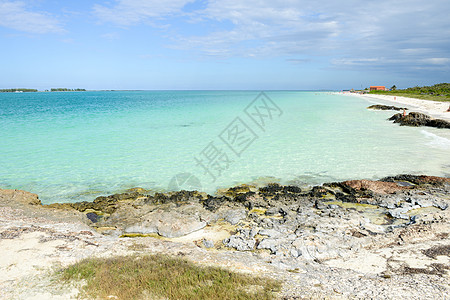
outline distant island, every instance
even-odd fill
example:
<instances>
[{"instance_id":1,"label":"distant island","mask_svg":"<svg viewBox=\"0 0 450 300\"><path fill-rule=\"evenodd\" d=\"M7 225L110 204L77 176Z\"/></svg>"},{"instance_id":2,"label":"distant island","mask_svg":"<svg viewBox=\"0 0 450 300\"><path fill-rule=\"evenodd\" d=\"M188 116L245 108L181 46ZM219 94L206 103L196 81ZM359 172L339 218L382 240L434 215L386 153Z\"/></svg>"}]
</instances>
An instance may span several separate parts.
<instances>
[{"instance_id":1,"label":"distant island","mask_svg":"<svg viewBox=\"0 0 450 300\"><path fill-rule=\"evenodd\" d=\"M75 89L61 88L51 88L51 90L49 91L54 92L58 92L73 91L86 91L85 89L81 89L79 88Z\"/></svg>"},{"instance_id":2,"label":"distant island","mask_svg":"<svg viewBox=\"0 0 450 300\"><path fill-rule=\"evenodd\" d=\"M31 92L40 92L36 89L22 88L12 88L8 89L0 89L0 93L12 93ZM76 91L77 92L82 91L86 91L86 89L76 88L77 89L61 88L51 88L50 90L46 90L43 92L72 92Z\"/></svg>"},{"instance_id":3,"label":"distant island","mask_svg":"<svg viewBox=\"0 0 450 300\"><path fill-rule=\"evenodd\" d=\"M15 89L0 89L0 92L6 93L7 92L38 92L38 90L36 89L19 88L13 88Z\"/></svg>"}]
</instances>

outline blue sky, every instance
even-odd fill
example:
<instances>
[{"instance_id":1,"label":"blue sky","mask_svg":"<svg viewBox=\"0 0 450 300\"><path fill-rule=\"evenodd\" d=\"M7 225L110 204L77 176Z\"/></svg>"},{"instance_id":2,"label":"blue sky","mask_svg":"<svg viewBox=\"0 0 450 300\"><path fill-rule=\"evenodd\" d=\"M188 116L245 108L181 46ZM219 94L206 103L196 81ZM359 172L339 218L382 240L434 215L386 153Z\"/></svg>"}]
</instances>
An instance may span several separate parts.
<instances>
[{"instance_id":1,"label":"blue sky","mask_svg":"<svg viewBox=\"0 0 450 300\"><path fill-rule=\"evenodd\" d=\"M0 0L0 88L25 87L44 89L59 87L95 89L253 89L258 90L281 89L341 89L366 87L370 85L382 85L404 87L450 82L450 3L446 0L369 0L365 1L349 0L338 1L324 0L198 0L112 0L108 1Z\"/></svg>"}]
</instances>

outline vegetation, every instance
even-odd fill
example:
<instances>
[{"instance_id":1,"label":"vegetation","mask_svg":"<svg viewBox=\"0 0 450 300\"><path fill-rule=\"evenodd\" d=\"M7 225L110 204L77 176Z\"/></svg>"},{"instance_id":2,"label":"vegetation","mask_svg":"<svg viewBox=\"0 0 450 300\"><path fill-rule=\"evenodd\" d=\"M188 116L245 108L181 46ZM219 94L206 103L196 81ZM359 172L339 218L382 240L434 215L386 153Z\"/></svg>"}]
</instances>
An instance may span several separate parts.
<instances>
[{"instance_id":1,"label":"vegetation","mask_svg":"<svg viewBox=\"0 0 450 300\"><path fill-rule=\"evenodd\" d=\"M19 88L13 88L15 89L0 89L0 92L38 92L38 90L36 89Z\"/></svg>"},{"instance_id":2,"label":"vegetation","mask_svg":"<svg viewBox=\"0 0 450 300\"><path fill-rule=\"evenodd\" d=\"M66 281L75 280L85 280L86 282L81 295L91 299L105 299L109 298L124 299L160 299L273 299L273 293L279 291L280 283L274 280L235 273L216 267L204 267L195 265L185 260L161 255L147 255L145 256L125 256L110 258L93 258L84 260L63 270L59 274L62 280Z\"/></svg>"},{"instance_id":3,"label":"vegetation","mask_svg":"<svg viewBox=\"0 0 450 300\"><path fill-rule=\"evenodd\" d=\"M51 88L51 92L55 92L68 91L87 91L84 89L78 89L80 88L75 89L61 88Z\"/></svg>"},{"instance_id":4,"label":"vegetation","mask_svg":"<svg viewBox=\"0 0 450 300\"><path fill-rule=\"evenodd\" d=\"M372 91L369 93L376 94L384 94L397 96L401 96L415 98L430 100L439 101L450 101L450 83L439 83L441 84L436 84L432 86L428 86L418 87L418 86L405 89L397 89L394 84L390 91Z\"/></svg>"}]
</instances>

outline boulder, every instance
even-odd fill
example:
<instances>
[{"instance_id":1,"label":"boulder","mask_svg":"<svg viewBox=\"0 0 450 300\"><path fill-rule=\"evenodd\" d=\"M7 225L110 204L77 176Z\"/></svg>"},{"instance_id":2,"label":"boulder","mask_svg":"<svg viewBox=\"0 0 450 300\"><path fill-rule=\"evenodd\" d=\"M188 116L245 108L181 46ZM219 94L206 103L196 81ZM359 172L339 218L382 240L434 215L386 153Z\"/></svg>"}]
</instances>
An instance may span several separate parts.
<instances>
[{"instance_id":1,"label":"boulder","mask_svg":"<svg viewBox=\"0 0 450 300\"><path fill-rule=\"evenodd\" d=\"M391 194L404 189L408 187L400 186L394 182L373 181L369 180L348 180L341 183L349 187L350 187L359 192L364 191L370 191L377 194Z\"/></svg>"},{"instance_id":2,"label":"boulder","mask_svg":"<svg viewBox=\"0 0 450 300\"><path fill-rule=\"evenodd\" d=\"M2 189L0 189L0 203L3 204L14 206L21 205L41 205L41 201L39 200L38 195L28 192L20 190Z\"/></svg>"},{"instance_id":3,"label":"boulder","mask_svg":"<svg viewBox=\"0 0 450 300\"><path fill-rule=\"evenodd\" d=\"M422 113L415 112L411 112L405 116L399 113L394 115L387 120L394 121L394 123L398 123L402 126L425 126L439 128L450 128L450 122L445 120L439 119L434 119L427 115Z\"/></svg>"},{"instance_id":4,"label":"boulder","mask_svg":"<svg viewBox=\"0 0 450 300\"><path fill-rule=\"evenodd\" d=\"M206 200L203 201L203 205L205 208L206 209L213 212L217 211L224 203L229 201L230 199L224 196L220 197L215 197L208 195Z\"/></svg>"},{"instance_id":5,"label":"boulder","mask_svg":"<svg viewBox=\"0 0 450 300\"><path fill-rule=\"evenodd\" d=\"M450 183L450 178L432 176L422 175L400 174L402 175L391 176L385 177L381 179L380 180L380 181L387 182L409 182L418 185L427 184L434 185L438 185L438 186L446 183Z\"/></svg>"},{"instance_id":6,"label":"boulder","mask_svg":"<svg viewBox=\"0 0 450 300\"><path fill-rule=\"evenodd\" d=\"M400 125L405 126L403 125L412 126L426 126L427 124L431 119L431 117L425 114L416 112L410 112L409 114L403 117L396 121L393 122L396 123L400 123Z\"/></svg>"},{"instance_id":7,"label":"boulder","mask_svg":"<svg viewBox=\"0 0 450 300\"><path fill-rule=\"evenodd\" d=\"M166 211L159 209L147 214L141 217L141 222L134 224L128 226L125 230L126 233L138 233L142 234L157 233L163 237L172 238L183 236L203 228L208 224L200 220L198 216L183 214L177 211Z\"/></svg>"},{"instance_id":8,"label":"boulder","mask_svg":"<svg viewBox=\"0 0 450 300\"><path fill-rule=\"evenodd\" d=\"M396 123L404 116L400 113L398 113L394 115L387 120L391 121L395 121L393 122Z\"/></svg>"},{"instance_id":9,"label":"boulder","mask_svg":"<svg viewBox=\"0 0 450 300\"><path fill-rule=\"evenodd\" d=\"M259 189L259 193L263 196L270 198L276 196L274 195L291 194L298 194L302 192L301 188L296 186L284 186L280 185L277 183L271 183L266 186Z\"/></svg>"},{"instance_id":10,"label":"boulder","mask_svg":"<svg viewBox=\"0 0 450 300\"><path fill-rule=\"evenodd\" d=\"M431 119L427 124L427 126L431 127L440 128L445 128L450 129L450 122L445 120L439 119Z\"/></svg>"}]
</instances>

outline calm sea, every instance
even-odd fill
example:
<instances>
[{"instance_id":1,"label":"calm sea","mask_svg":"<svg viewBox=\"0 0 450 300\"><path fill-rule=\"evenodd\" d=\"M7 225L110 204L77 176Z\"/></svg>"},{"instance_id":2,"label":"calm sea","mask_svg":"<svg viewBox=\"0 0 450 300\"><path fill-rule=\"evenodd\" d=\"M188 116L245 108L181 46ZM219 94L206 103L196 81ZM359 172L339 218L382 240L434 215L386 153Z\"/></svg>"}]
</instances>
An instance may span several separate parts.
<instances>
[{"instance_id":1,"label":"calm sea","mask_svg":"<svg viewBox=\"0 0 450 300\"><path fill-rule=\"evenodd\" d=\"M407 173L450 176L450 134L440 129L400 127L385 120L395 112L370 111L365 108L371 104L364 99L321 92L270 91L263 94L253 91L102 91L100 92L0 93L0 188L24 189L38 194L44 203L93 200L96 196L120 192L133 187L162 191L186 188L197 188L212 193L218 189L242 183L280 182L300 185L355 178L377 179L384 176Z\"/></svg>"}]
</instances>

